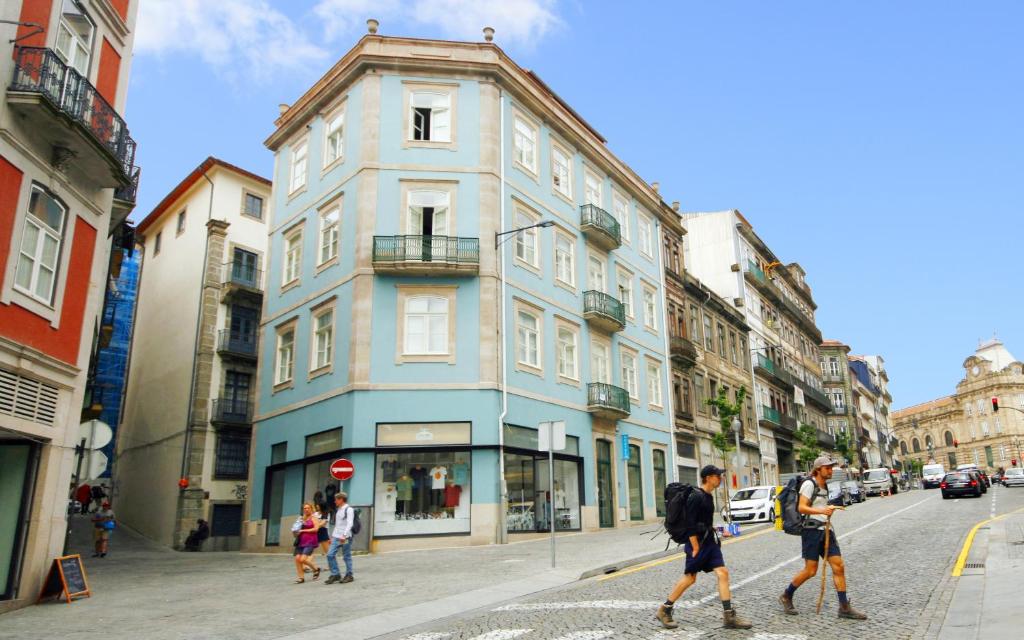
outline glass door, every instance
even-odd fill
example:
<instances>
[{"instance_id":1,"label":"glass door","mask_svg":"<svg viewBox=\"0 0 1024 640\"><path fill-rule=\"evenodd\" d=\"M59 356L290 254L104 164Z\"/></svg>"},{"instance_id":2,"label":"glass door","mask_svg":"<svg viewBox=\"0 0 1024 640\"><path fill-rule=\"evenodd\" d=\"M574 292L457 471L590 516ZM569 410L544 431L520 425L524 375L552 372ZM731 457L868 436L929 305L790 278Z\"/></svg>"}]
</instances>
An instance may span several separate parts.
<instances>
[{"instance_id":1,"label":"glass door","mask_svg":"<svg viewBox=\"0 0 1024 640\"><path fill-rule=\"evenodd\" d=\"M643 494L642 485L642 479L640 455L640 448L636 445L629 445L629 452L630 456L627 465L629 499L631 520L643 520L643 509L642 498Z\"/></svg>"},{"instance_id":2,"label":"glass door","mask_svg":"<svg viewBox=\"0 0 1024 640\"><path fill-rule=\"evenodd\" d=\"M225 374L224 395L224 412L234 418L239 418L245 421L248 414L248 405L251 374L228 370Z\"/></svg>"},{"instance_id":3,"label":"glass door","mask_svg":"<svg viewBox=\"0 0 1024 640\"><path fill-rule=\"evenodd\" d=\"M653 449L653 474L656 508L658 517L664 517L666 514L664 498L664 491L667 484L667 477L665 452L659 449Z\"/></svg>"},{"instance_id":4,"label":"glass door","mask_svg":"<svg viewBox=\"0 0 1024 640\"><path fill-rule=\"evenodd\" d=\"M597 482L599 517L599 527L614 527L614 495L613 490L611 442L604 440L596 441L597 449Z\"/></svg>"},{"instance_id":5,"label":"glass door","mask_svg":"<svg viewBox=\"0 0 1024 640\"><path fill-rule=\"evenodd\" d=\"M230 334L231 346L237 351L244 353L255 353L255 347L258 323L258 313L256 309L235 305L231 307Z\"/></svg>"}]
</instances>

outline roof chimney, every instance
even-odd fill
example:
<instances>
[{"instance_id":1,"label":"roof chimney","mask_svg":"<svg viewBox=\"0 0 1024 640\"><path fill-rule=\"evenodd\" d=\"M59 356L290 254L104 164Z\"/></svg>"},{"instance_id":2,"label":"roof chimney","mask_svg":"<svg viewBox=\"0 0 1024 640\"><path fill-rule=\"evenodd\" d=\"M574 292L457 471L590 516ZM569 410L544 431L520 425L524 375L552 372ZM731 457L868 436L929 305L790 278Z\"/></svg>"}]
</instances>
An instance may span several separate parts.
<instances>
[{"instance_id":1,"label":"roof chimney","mask_svg":"<svg viewBox=\"0 0 1024 640\"><path fill-rule=\"evenodd\" d=\"M652 182L650 186L651 186L653 190L657 193L659 192L660 184L659 182Z\"/></svg>"},{"instance_id":2,"label":"roof chimney","mask_svg":"<svg viewBox=\"0 0 1024 640\"><path fill-rule=\"evenodd\" d=\"M483 32L485 41L489 43L493 41L495 31L493 27L484 27Z\"/></svg>"},{"instance_id":3,"label":"roof chimney","mask_svg":"<svg viewBox=\"0 0 1024 640\"><path fill-rule=\"evenodd\" d=\"M366 21L369 34L373 35L377 34L379 25L379 21L375 19L371 18Z\"/></svg>"},{"instance_id":4,"label":"roof chimney","mask_svg":"<svg viewBox=\"0 0 1024 640\"><path fill-rule=\"evenodd\" d=\"M678 201L673 201L671 206L674 211L678 212L680 209L680 202Z\"/></svg>"},{"instance_id":5,"label":"roof chimney","mask_svg":"<svg viewBox=\"0 0 1024 640\"><path fill-rule=\"evenodd\" d=\"M280 103L279 106L279 115L282 116L288 111L290 107L288 104L284 103Z\"/></svg>"}]
</instances>

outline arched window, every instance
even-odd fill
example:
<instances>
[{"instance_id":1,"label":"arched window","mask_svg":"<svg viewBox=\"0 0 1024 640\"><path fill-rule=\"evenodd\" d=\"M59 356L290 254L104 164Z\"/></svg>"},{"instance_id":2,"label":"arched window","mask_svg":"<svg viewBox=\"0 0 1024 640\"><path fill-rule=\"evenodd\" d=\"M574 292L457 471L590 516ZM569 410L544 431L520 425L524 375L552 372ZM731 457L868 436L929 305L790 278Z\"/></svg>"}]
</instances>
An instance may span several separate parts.
<instances>
[{"instance_id":1,"label":"arched window","mask_svg":"<svg viewBox=\"0 0 1024 640\"><path fill-rule=\"evenodd\" d=\"M900 442L900 446L901 454L903 455L907 455L908 453L908 447L906 441L902 441Z\"/></svg>"},{"instance_id":2,"label":"arched window","mask_svg":"<svg viewBox=\"0 0 1024 640\"><path fill-rule=\"evenodd\" d=\"M944 440L946 446L953 446L954 438L952 432L947 430L944 434Z\"/></svg>"},{"instance_id":3,"label":"arched window","mask_svg":"<svg viewBox=\"0 0 1024 640\"><path fill-rule=\"evenodd\" d=\"M919 453L921 450L919 439L915 438L912 441L912 449L914 453Z\"/></svg>"},{"instance_id":4,"label":"arched window","mask_svg":"<svg viewBox=\"0 0 1024 640\"><path fill-rule=\"evenodd\" d=\"M931 436L926 434L925 439L925 444L926 448L930 449L933 448L933 440Z\"/></svg>"}]
</instances>

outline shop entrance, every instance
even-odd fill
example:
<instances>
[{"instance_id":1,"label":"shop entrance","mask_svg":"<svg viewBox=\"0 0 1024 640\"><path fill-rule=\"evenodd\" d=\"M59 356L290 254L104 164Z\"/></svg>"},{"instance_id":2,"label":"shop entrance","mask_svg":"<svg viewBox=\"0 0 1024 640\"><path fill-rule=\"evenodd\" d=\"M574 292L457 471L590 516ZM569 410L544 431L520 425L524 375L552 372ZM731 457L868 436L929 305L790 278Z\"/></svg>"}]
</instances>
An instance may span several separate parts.
<instances>
[{"instance_id":1,"label":"shop entrance","mask_svg":"<svg viewBox=\"0 0 1024 640\"><path fill-rule=\"evenodd\" d=\"M629 447L629 459L627 462L628 484L630 511L630 520L643 520L643 492L640 453L639 446L630 444Z\"/></svg>"},{"instance_id":2,"label":"shop entrance","mask_svg":"<svg viewBox=\"0 0 1024 640\"><path fill-rule=\"evenodd\" d=\"M536 532L549 531L552 517L557 530L580 530L580 464L576 460L554 459L554 497L550 494L549 459L535 455L506 453L505 458L505 468L508 497L507 526L509 532Z\"/></svg>"},{"instance_id":3,"label":"shop entrance","mask_svg":"<svg viewBox=\"0 0 1024 640\"><path fill-rule=\"evenodd\" d=\"M597 440L596 444L597 450L597 483L599 522L599 527L614 527L614 497L613 488L611 442L604 440Z\"/></svg>"}]
</instances>

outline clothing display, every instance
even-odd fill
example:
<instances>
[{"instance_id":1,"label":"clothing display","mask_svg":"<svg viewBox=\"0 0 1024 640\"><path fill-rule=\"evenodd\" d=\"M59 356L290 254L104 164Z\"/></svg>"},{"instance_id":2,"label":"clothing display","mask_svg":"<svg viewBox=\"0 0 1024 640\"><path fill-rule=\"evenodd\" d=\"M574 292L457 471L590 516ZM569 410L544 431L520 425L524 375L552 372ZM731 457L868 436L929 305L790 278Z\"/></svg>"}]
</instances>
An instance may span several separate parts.
<instances>
[{"instance_id":1,"label":"clothing display","mask_svg":"<svg viewBox=\"0 0 1024 640\"><path fill-rule=\"evenodd\" d=\"M374 516L376 536L451 533L469 533L470 501L461 499L463 492L468 492L471 479L470 454L434 450L428 451L407 451L377 454ZM465 482L455 482L456 477Z\"/></svg>"},{"instance_id":2,"label":"clothing display","mask_svg":"<svg viewBox=\"0 0 1024 640\"><path fill-rule=\"evenodd\" d=\"M414 485L414 481L407 475L402 475L395 483L398 501L408 501L412 500L412 493Z\"/></svg>"},{"instance_id":3,"label":"clothing display","mask_svg":"<svg viewBox=\"0 0 1024 640\"><path fill-rule=\"evenodd\" d=\"M432 484L431 488L434 490L443 490L445 487L445 482L448 472L446 467L442 466L435 466L430 471L430 475L432 479Z\"/></svg>"},{"instance_id":4,"label":"clothing display","mask_svg":"<svg viewBox=\"0 0 1024 640\"><path fill-rule=\"evenodd\" d=\"M458 461L452 468L452 479L455 485L464 486L468 479L468 465Z\"/></svg>"},{"instance_id":5,"label":"clothing display","mask_svg":"<svg viewBox=\"0 0 1024 640\"><path fill-rule=\"evenodd\" d=\"M415 489L425 488L428 474L428 471L420 465L417 465L410 470L408 475L412 478Z\"/></svg>"},{"instance_id":6,"label":"clothing display","mask_svg":"<svg viewBox=\"0 0 1024 640\"><path fill-rule=\"evenodd\" d=\"M461 486L454 484L449 484L444 491L444 506L447 508L453 508L458 506L460 502L461 490L462 492Z\"/></svg>"}]
</instances>

